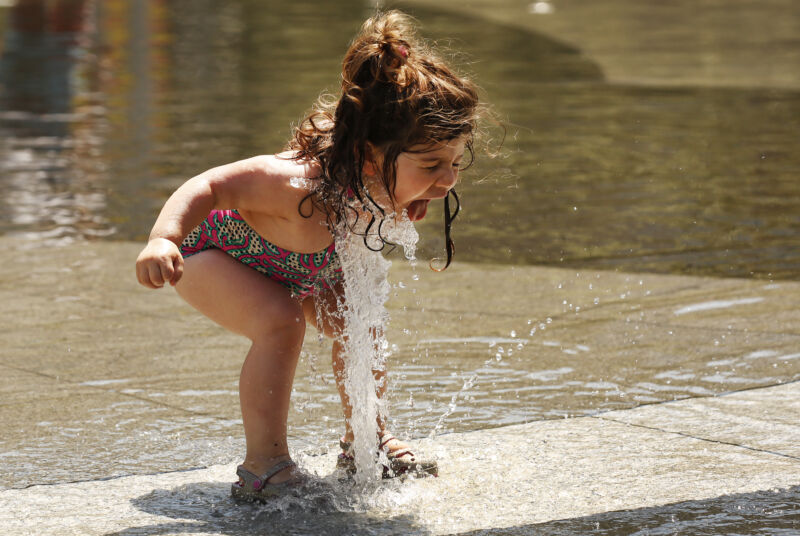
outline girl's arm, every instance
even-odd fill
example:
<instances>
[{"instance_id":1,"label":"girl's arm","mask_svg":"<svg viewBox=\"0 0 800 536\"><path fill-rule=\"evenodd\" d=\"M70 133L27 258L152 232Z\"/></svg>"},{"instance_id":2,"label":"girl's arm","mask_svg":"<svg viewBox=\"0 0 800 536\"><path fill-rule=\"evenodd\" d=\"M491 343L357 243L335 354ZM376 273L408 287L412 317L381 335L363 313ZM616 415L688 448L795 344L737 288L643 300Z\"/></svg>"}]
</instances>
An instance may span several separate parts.
<instances>
[{"instance_id":1,"label":"girl's arm","mask_svg":"<svg viewBox=\"0 0 800 536\"><path fill-rule=\"evenodd\" d=\"M172 194L163 207L151 231L148 243L138 257L136 265L137 278L141 284L149 288L159 288L168 282L174 286L183 274L183 259L178 248L188 233L203 221L214 208L236 208L279 214L284 210L290 194L279 179L285 163L271 156L258 156L252 158L213 168L188 180Z\"/></svg>"}]
</instances>

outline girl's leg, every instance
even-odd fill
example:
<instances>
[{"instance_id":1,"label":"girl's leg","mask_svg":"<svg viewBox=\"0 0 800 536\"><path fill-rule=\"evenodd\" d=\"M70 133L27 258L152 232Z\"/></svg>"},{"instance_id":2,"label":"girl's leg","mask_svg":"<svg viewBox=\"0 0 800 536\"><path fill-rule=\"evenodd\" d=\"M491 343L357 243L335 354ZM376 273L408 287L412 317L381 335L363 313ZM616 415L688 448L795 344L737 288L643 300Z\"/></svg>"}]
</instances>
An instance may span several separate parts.
<instances>
[{"instance_id":1,"label":"girl's leg","mask_svg":"<svg viewBox=\"0 0 800 536\"><path fill-rule=\"evenodd\" d=\"M247 337L252 343L241 371L239 390L247 449L244 465L246 469L260 475L277 462L289 458L286 427L293 379L305 331L305 322L300 302L292 298L288 290L276 282L218 250L210 249L186 258L184 274L176 288L181 297L212 320L233 332ZM292 476L290 470L284 470L270 479L271 484L285 481Z\"/></svg>"},{"instance_id":2,"label":"girl's leg","mask_svg":"<svg viewBox=\"0 0 800 536\"><path fill-rule=\"evenodd\" d=\"M313 324L328 337L333 339L332 364L335 379L342 404L346 427L344 441L353 442L353 433L350 423L352 412L352 407L345 388L345 361L346 357L342 340L342 335L344 326L343 317L339 311L336 296L343 296L343 289L340 283L335 288L303 301L303 308L307 322ZM385 370L372 370L378 386L377 393L379 399L383 397L387 389L388 379ZM388 452L392 452L408 449L408 445L396 439L384 445ZM378 425L379 436L388 433L385 422L379 418Z\"/></svg>"}]
</instances>

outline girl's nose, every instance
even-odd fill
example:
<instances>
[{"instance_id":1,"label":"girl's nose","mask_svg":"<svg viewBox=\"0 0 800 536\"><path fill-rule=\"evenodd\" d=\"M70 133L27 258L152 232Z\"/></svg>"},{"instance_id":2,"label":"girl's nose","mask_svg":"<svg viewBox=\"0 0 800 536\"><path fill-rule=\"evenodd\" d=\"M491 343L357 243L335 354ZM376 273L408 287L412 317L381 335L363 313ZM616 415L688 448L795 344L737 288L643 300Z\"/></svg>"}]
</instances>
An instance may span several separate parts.
<instances>
[{"instance_id":1,"label":"girl's nose","mask_svg":"<svg viewBox=\"0 0 800 536\"><path fill-rule=\"evenodd\" d=\"M458 168L454 167L450 167L449 169L444 172L437 182L441 186L446 188L449 190L453 188L456 184L458 179Z\"/></svg>"}]
</instances>

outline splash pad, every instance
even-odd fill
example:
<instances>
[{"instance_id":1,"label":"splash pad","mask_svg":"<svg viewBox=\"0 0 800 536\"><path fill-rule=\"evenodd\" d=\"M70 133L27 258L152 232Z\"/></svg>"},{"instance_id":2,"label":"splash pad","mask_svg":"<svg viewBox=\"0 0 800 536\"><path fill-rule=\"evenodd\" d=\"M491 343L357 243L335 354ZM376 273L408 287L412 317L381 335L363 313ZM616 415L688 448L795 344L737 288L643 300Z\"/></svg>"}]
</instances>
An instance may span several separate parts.
<instances>
[{"instance_id":1,"label":"splash pad","mask_svg":"<svg viewBox=\"0 0 800 536\"><path fill-rule=\"evenodd\" d=\"M352 480L340 481L334 469L340 410L333 385L306 385L298 375L297 402L330 399L331 430L311 427L325 419L311 404L295 418L290 446L301 467L315 477L304 495L261 507L235 506L227 495L241 451L234 382L242 353L237 339L203 322L172 293L140 290L133 279L120 282L112 268L135 257L139 244L107 243L61 248L50 261L6 242L3 247L34 272L23 274L7 266L0 271L3 322L18 328L1 334L3 346L3 489L0 493L0 524L6 534L362 534L483 534L590 533L603 523L661 526L701 511L753 516L758 524L793 530L787 516L796 515L800 430L788 417L798 414L796 307L800 284L595 272L578 275L571 270L455 264L444 276L420 269L417 294L391 292L388 308L393 318L386 338L399 344L395 354L417 364L390 367L399 390L413 389L413 408L401 397L392 404L400 435L416 422L413 447L439 461L440 478L384 482L365 494ZM462 393L434 440L426 439L463 385L477 372L476 384ZM390 272L392 288L414 280L406 262L396 262ZM193 345L165 355L153 339L192 340ZM571 412L572 418L546 413L548 403ZM677 396L689 396L704 385L701 397L672 401ZM605 373L608 392L593 376ZM628 370L626 380L611 380L620 370ZM592 411L587 399L608 404ZM503 346L502 360L486 365Z\"/></svg>"}]
</instances>

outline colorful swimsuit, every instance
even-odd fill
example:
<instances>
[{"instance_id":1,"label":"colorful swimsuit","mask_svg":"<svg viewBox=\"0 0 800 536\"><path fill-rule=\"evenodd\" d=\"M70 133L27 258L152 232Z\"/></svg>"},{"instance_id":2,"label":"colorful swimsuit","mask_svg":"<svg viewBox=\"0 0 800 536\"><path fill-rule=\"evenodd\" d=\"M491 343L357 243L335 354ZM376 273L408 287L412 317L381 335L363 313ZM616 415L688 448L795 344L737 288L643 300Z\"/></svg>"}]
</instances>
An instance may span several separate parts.
<instances>
[{"instance_id":1,"label":"colorful swimsuit","mask_svg":"<svg viewBox=\"0 0 800 536\"><path fill-rule=\"evenodd\" d=\"M186 237L181 245L181 251L185 258L210 248L218 248L243 263L255 269L289 289L294 297L301 298L315 294L322 288L331 288L332 284L342 279L342 269L333 242L328 248L315 253L305 254L289 251L279 247L266 240L253 230L236 210L213 210L206 219Z\"/></svg>"}]
</instances>

